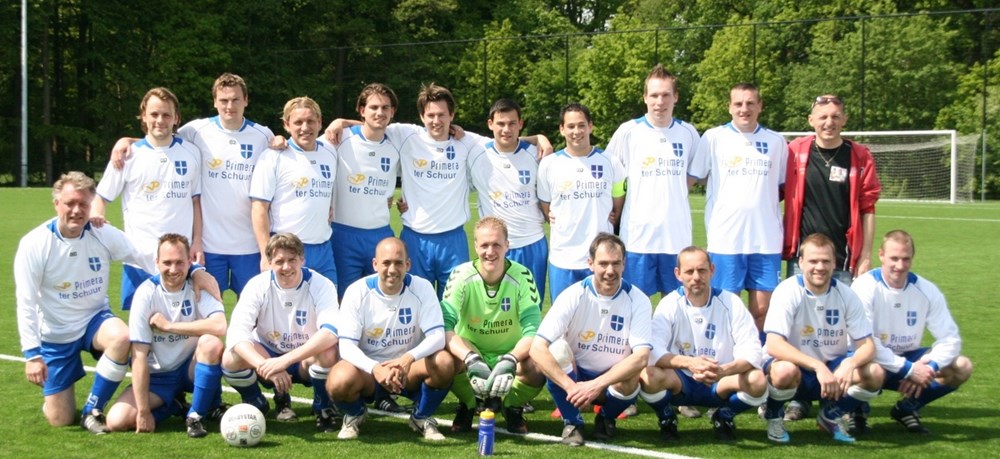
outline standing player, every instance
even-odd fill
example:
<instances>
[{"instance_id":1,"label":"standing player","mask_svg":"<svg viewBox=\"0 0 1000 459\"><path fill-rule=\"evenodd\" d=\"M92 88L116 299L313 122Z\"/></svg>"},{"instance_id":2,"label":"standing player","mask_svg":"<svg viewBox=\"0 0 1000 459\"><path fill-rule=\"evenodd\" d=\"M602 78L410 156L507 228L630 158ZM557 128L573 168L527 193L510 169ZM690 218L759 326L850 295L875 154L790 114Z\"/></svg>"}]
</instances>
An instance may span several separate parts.
<instances>
[{"instance_id":1,"label":"standing player","mask_svg":"<svg viewBox=\"0 0 1000 459\"><path fill-rule=\"evenodd\" d=\"M64 426L74 423L75 399L74 383L85 375L80 352L87 350L97 359L95 379L83 408L81 426L94 434L108 433L102 410L116 390L127 370L129 347L128 326L110 312L107 295L111 260L119 260L131 263L151 272L154 268L153 260L135 248L121 231L109 225L97 227L89 223L91 204L96 196L96 183L81 172L74 171L62 175L53 186L53 203L57 216L34 229L21 239L14 261L18 325L22 351L26 359L25 372L28 381L42 387L44 399L43 412L51 426ZM193 275L203 281L211 277L203 273Z\"/></svg>"},{"instance_id":2,"label":"standing player","mask_svg":"<svg viewBox=\"0 0 1000 459\"><path fill-rule=\"evenodd\" d=\"M156 264L159 273L138 286L129 319L129 335L132 342L132 383L119 397L108 413L108 428L113 431L153 432L157 423L170 416L170 402L185 392L194 392L192 403L186 414L187 436L198 439L207 435L201 419L221 402L221 362L223 343L220 337L226 333L226 319L223 304L207 295L196 301L193 287L187 279L190 262L189 244L185 237L175 234L161 235Z\"/></svg>"},{"instance_id":3,"label":"standing player","mask_svg":"<svg viewBox=\"0 0 1000 459\"><path fill-rule=\"evenodd\" d=\"M715 269L706 250L691 246L680 251L675 272L683 286L662 298L654 313L652 326L653 348L651 361L656 362L644 370L640 396L654 408L659 420L661 435L668 440L678 440L677 420L670 404L698 405L718 408L712 416L713 429L720 440L735 441L735 415L767 402L767 381L761 369L761 346L753 319L737 295L714 287L710 283Z\"/></svg>"},{"instance_id":4,"label":"standing player","mask_svg":"<svg viewBox=\"0 0 1000 459\"><path fill-rule=\"evenodd\" d=\"M510 232L509 239L510 248L505 257L528 268L536 282L539 296L544 295L547 270L548 244L544 233L544 218L540 209L536 186L538 179L538 148L527 141L519 139L523 123L520 106L512 99L499 99L492 105L487 123L494 136L479 148L474 149L469 158L469 171L472 184L478 191L478 206L480 217L494 216L503 220Z\"/></svg>"},{"instance_id":5,"label":"standing player","mask_svg":"<svg viewBox=\"0 0 1000 459\"><path fill-rule=\"evenodd\" d=\"M878 395L884 375L880 366L872 361L876 348L871 336L872 326L857 295L846 285L833 279L834 248L831 240L823 234L813 234L806 238L799 249L801 274L786 279L777 287L765 324L767 334L764 370L768 374L769 392L765 413L768 440L786 444L791 440L784 426L784 403L795 395L804 400L821 400L821 410L816 419L819 427L833 435L834 441L855 442L849 432L847 415L862 402L868 402ZM849 347L853 343L854 351L849 354Z\"/></svg>"},{"instance_id":6,"label":"standing player","mask_svg":"<svg viewBox=\"0 0 1000 459\"><path fill-rule=\"evenodd\" d=\"M624 205L624 189L625 173L620 161L591 145L590 137L593 127L589 109L581 104L574 103L564 106L560 115L560 132L566 140L566 148L544 158L539 165L538 197L542 213L550 224L549 289L552 302L565 288L589 275L586 251L591 241L601 232L611 233Z\"/></svg>"},{"instance_id":7,"label":"standing player","mask_svg":"<svg viewBox=\"0 0 1000 459\"><path fill-rule=\"evenodd\" d=\"M254 171L250 189L253 229L262 256L272 234L286 232L296 234L304 244L306 266L318 272L332 282L336 281L336 268L330 242L334 183L337 172L337 152L316 139L322 124L320 106L309 97L299 97L288 101L283 110L284 127L291 138L286 148L279 150L268 150L263 153ZM270 264L263 255L260 261L260 269L265 272Z\"/></svg>"},{"instance_id":8,"label":"standing player","mask_svg":"<svg viewBox=\"0 0 1000 459\"><path fill-rule=\"evenodd\" d=\"M541 320L540 309L541 299L530 270L507 257L509 243L505 221L493 216L485 216L477 223L474 233L474 245L478 259L461 265L453 271L441 303L448 340L448 348L456 360L464 363L465 373L457 375L452 388L460 402L452 428L454 432L470 432L477 399L501 399L508 432L528 433L523 417L523 405L531 401L542 389L544 378L529 357L530 347Z\"/></svg>"},{"instance_id":9,"label":"standing player","mask_svg":"<svg viewBox=\"0 0 1000 459\"><path fill-rule=\"evenodd\" d=\"M894 230L885 235L879 253L882 266L858 277L851 287L859 296L873 322L874 332L878 338L876 360L887 372L883 387L897 391L904 397L891 409L890 416L912 433L928 434L929 430L920 421L919 410L928 404L956 390L971 377L973 369L971 361L961 354L961 340L958 328L951 315L946 300L938 288L928 280L910 271L915 249L912 237L906 231ZM928 348L920 345L926 327L936 341ZM859 429L866 425L864 413L856 411L854 415L855 428Z\"/></svg>"},{"instance_id":10,"label":"standing player","mask_svg":"<svg viewBox=\"0 0 1000 459\"><path fill-rule=\"evenodd\" d=\"M409 426L428 440L439 441L446 439L438 430L434 414L448 392L454 373L453 360L446 350L441 308L433 287L426 280L407 273L410 263L405 244L393 236L378 243L372 263L377 273L358 280L348 288L343 301L336 327L343 359L333 367L327 388L345 418L338 439L356 439L367 416L365 400L384 398L390 393L401 394L415 400L416 408L409 418Z\"/></svg>"},{"instance_id":11,"label":"standing player","mask_svg":"<svg viewBox=\"0 0 1000 459\"><path fill-rule=\"evenodd\" d=\"M294 234L280 233L271 237L264 251L271 268L250 280L232 313L231 322L226 338L226 351L223 356L223 373L228 383L240 393L243 402L253 404L266 413L269 407L257 383L259 377L265 380L264 384L275 389L276 418L281 421L295 421L298 415L292 410L289 391L293 382L312 387L314 393L313 410L318 431L331 432L337 427L333 407L325 387L328 371L337 362L336 339L334 324L338 307L336 291L333 283L313 270L305 267L305 246Z\"/></svg>"},{"instance_id":12,"label":"standing player","mask_svg":"<svg viewBox=\"0 0 1000 459\"><path fill-rule=\"evenodd\" d=\"M602 440L611 440L616 434L616 417L635 401L640 391L640 372L647 366L651 347L650 327L651 307L648 297L644 293L621 278L624 267L625 247L621 240L611 234L601 233L590 244L588 263L594 274L572 285L559 295L541 324L529 355L547 378L552 398L562 415L565 426L562 435L562 443L572 446L584 445L583 420L580 409L592 402L603 405L595 418L595 437ZM557 340L566 340L558 344L564 347L568 342L568 359L557 360L552 347Z\"/></svg>"},{"instance_id":13,"label":"standing player","mask_svg":"<svg viewBox=\"0 0 1000 459\"><path fill-rule=\"evenodd\" d=\"M673 117L673 110L678 98L676 77L658 63L645 78L643 98L648 110L645 116L623 123L611 138L606 152L621 161L626 170L627 184L621 224L621 236L629 251L626 255L625 279L651 296L658 292L665 294L677 289L679 280L674 275L677 255L681 249L691 245L692 235L691 215L688 197L690 158L698 142L698 132L692 125Z\"/></svg>"},{"instance_id":14,"label":"standing player","mask_svg":"<svg viewBox=\"0 0 1000 459\"><path fill-rule=\"evenodd\" d=\"M102 224L105 220L106 204L121 195L126 234L135 246L152 260L156 257L159 236L166 233L182 234L192 242L191 250L194 260L199 263L203 262L202 244L201 179L201 153L197 147L173 133L180 120L179 103L175 95L167 89L161 87L148 90L140 105L140 119L146 136L133 146L134 153L121 170L109 163L97 189L98 197L93 204L94 223ZM126 265L123 270L121 293L123 310L128 310L136 287L152 275L133 265Z\"/></svg>"},{"instance_id":15,"label":"standing player","mask_svg":"<svg viewBox=\"0 0 1000 459\"><path fill-rule=\"evenodd\" d=\"M717 269L717 286L737 294L746 289L750 291L749 306L758 330L762 331L771 293L778 284L780 271L782 223L779 206L779 191L785 179L787 146L783 136L760 125L757 121L763 106L758 88L751 83L740 83L731 89L729 109L732 119L731 123L707 130L699 142L691 163L690 172L696 179L708 179L705 215L708 249Z\"/></svg>"}]
</instances>

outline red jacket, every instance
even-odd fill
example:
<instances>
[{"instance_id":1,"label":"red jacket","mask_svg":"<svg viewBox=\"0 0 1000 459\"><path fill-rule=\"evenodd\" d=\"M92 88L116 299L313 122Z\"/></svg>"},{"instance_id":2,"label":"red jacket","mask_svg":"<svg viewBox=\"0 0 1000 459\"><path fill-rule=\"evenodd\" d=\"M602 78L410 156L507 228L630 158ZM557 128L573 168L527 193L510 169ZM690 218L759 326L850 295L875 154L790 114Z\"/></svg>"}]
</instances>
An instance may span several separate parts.
<instances>
[{"instance_id":1,"label":"red jacket","mask_svg":"<svg viewBox=\"0 0 1000 459\"><path fill-rule=\"evenodd\" d=\"M850 200L850 225L845 235L848 242L849 270L853 273L859 259L864 240L861 215L875 212L875 205L880 195L881 187L870 150L865 145L851 141L851 167L849 172ZM802 208L804 200L806 172L809 157L815 138L815 134L795 139L789 145L789 153L784 193L785 200L783 258L787 260L796 257L800 238Z\"/></svg>"}]
</instances>

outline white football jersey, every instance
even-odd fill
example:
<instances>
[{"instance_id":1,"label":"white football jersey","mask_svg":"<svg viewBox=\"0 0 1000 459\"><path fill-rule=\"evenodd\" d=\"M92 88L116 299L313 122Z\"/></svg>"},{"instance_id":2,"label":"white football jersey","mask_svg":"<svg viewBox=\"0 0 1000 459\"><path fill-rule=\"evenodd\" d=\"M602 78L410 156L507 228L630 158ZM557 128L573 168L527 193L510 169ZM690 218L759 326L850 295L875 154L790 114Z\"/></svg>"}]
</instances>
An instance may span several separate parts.
<instances>
[{"instance_id":1,"label":"white football jersey","mask_svg":"<svg viewBox=\"0 0 1000 459\"><path fill-rule=\"evenodd\" d=\"M249 199L250 183L256 163L274 136L270 129L245 119L239 130L227 130L221 124L217 116L192 121L179 128L178 135L197 146L201 153L201 171L203 231L203 251L214 254L237 255L253 254L259 251L251 223L251 204Z\"/></svg>"},{"instance_id":2,"label":"white football jersey","mask_svg":"<svg viewBox=\"0 0 1000 459\"><path fill-rule=\"evenodd\" d=\"M876 361L890 371L897 372L905 365L905 358L900 354L920 348L925 329L930 331L935 340L927 356L941 368L948 366L960 355L962 343L957 325L951 315L945 298L936 285L926 279L911 272L904 287L900 290L889 287L882 278L882 268L877 268L857 278L851 288L858 294L872 322L877 350Z\"/></svg>"},{"instance_id":3,"label":"white football jersey","mask_svg":"<svg viewBox=\"0 0 1000 459\"><path fill-rule=\"evenodd\" d=\"M205 319L216 313L225 314L223 305L209 294L201 294L201 301L195 301L195 292L189 279L179 292L170 292L164 289L160 280L160 275L156 275L140 284L136 291L129 317L129 337L132 342L151 345L148 360L150 373L160 373L173 371L188 361L196 350L199 337L153 330L149 318L160 312L170 323L190 322Z\"/></svg>"},{"instance_id":4,"label":"white football jersey","mask_svg":"<svg viewBox=\"0 0 1000 459\"><path fill-rule=\"evenodd\" d=\"M318 140L316 151L306 152L289 140L288 148L280 151L266 150L258 161L251 183L250 198L270 202L271 232L276 233L287 232L295 234L306 244L319 244L328 241L332 232L328 221L333 205L333 193L338 161L336 151Z\"/></svg>"},{"instance_id":5,"label":"white football jersey","mask_svg":"<svg viewBox=\"0 0 1000 459\"><path fill-rule=\"evenodd\" d=\"M781 282L773 293L765 321L764 333L775 333L784 337L787 342L805 354L823 362L827 362L846 355L854 341L864 339L872 335L872 326L857 295L845 284L832 279L830 288L825 294L815 295L804 286L802 275L796 275ZM764 349L767 354L766 343Z\"/></svg>"},{"instance_id":6,"label":"white football jersey","mask_svg":"<svg viewBox=\"0 0 1000 459\"><path fill-rule=\"evenodd\" d=\"M648 297L639 289L624 281L616 294L608 298L597 293L593 285L593 276L589 276L583 280L572 285L559 295L543 319L536 335L543 338L550 343L561 338L566 340L572 350L577 367L602 374L640 347L652 348L651 335L651 304Z\"/></svg>"},{"instance_id":7,"label":"white football jersey","mask_svg":"<svg viewBox=\"0 0 1000 459\"><path fill-rule=\"evenodd\" d=\"M473 140L465 138L458 140L452 137L442 141L437 141L430 137L426 130L412 125L401 125L397 123L389 126L387 134L401 139L400 154L403 198L410 208L402 215L403 224L416 232L426 234L439 234L462 226L469 220L470 214L468 202L469 184L467 164L470 151L475 145Z\"/></svg>"},{"instance_id":8,"label":"white football jersey","mask_svg":"<svg viewBox=\"0 0 1000 459\"><path fill-rule=\"evenodd\" d=\"M396 185L396 179L399 173L399 142L386 135L380 142L370 141L363 136L360 125L344 131L342 143L337 148L338 160L334 222L356 228L367 229L381 228L390 224L390 214L387 200L392 199Z\"/></svg>"},{"instance_id":9,"label":"white football jersey","mask_svg":"<svg viewBox=\"0 0 1000 459\"><path fill-rule=\"evenodd\" d=\"M521 140L513 153L499 152L493 140L489 140L474 150L469 159L469 169L472 183L478 192L479 217L494 216L503 220L507 225L510 248L521 248L534 243L545 237L544 228L544 218L539 207L536 186L538 175L537 147Z\"/></svg>"},{"instance_id":10,"label":"white football jersey","mask_svg":"<svg viewBox=\"0 0 1000 459\"><path fill-rule=\"evenodd\" d=\"M713 289L708 304L700 308L690 305L681 286L663 298L657 306L653 316L652 329L653 349L650 360L651 365L668 353L692 357L702 356L715 359L720 365L743 359L755 368L761 368L762 350L757 329L752 317L738 295L719 289ZM691 375L691 371L684 369L685 374Z\"/></svg>"},{"instance_id":11,"label":"white football jersey","mask_svg":"<svg viewBox=\"0 0 1000 459\"><path fill-rule=\"evenodd\" d=\"M781 252L783 237L783 222L779 202L779 187L785 180L788 151L786 142L780 134L760 126L752 133L742 133L730 123L707 130L700 140L691 161L690 174L699 179L708 178L705 217L708 250L713 253L726 254L777 254Z\"/></svg>"},{"instance_id":12,"label":"white football jersey","mask_svg":"<svg viewBox=\"0 0 1000 459\"><path fill-rule=\"evenodd\" d=\"M690 161L699 140L698 131L691 125L675 118L668 128L660 128L652 125L645 116L622 124L612 137L606 149L607 153L619 159L625 168L627 179L627 190L621 223L621 236L629 252L651 254L676 254L692 243L692 225L690 208L688 200L688 172Z\"/></svg>"},{"instance_id":13,"label":"white football jersey","mask_svg":"<svg viewBox=\"0 0 1000 459\"><path fill-rule=\"evenodd\" d=\"M226 345L229 350L239 343L249 341L258 342L273 352L283 354L303 345L316 333L323 329L336 334L335 322L339 307L336 289L331 281L311 269L303 268L303 278L299 285L291 289L283 289L274 281L273 271L265 271L251 279L244 289L233 311L226 338Z\"/></svg>"}]
</instances>

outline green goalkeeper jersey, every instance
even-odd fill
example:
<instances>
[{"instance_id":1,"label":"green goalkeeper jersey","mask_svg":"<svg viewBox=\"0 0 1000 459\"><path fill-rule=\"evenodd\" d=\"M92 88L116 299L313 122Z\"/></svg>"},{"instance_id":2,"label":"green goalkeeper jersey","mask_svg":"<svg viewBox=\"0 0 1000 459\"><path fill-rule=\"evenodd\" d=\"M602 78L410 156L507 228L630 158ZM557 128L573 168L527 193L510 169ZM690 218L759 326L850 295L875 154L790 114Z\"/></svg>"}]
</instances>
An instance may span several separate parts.
<instances>
[{"instance_id":1,"label":"green goalkeeper jersey","mask_svg":"<svg viewBox=\"0 0 1000 459\"><path fill-rule=\"evenodd\" d=\"M507 259L505 274L497 287L489 289L479 272L479 260L464 263L454 269L447 283L442 302L445 330L454 332L474 345L482 356L492 366L497 357L512 350L521 338L535 336L541 319L539 294L531 272L525 266Z\"/></svg>"}]
</instances>

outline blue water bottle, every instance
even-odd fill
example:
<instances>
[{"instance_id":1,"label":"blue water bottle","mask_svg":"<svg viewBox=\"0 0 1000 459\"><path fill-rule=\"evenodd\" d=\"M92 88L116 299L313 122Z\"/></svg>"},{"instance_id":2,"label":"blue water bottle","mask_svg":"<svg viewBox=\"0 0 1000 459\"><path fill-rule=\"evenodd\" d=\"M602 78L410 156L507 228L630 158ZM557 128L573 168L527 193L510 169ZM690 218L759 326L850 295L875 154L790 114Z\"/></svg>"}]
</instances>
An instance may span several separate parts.
<instances>
[{"instance_id":1,"label":"blue water bottle","mask_svg":"<svg viewBox=\"0 0 1000 459\"><path fill-rule=\"evenodd\" d=\"M481 412L480 417L478 439L478 454L481 456L493 456L494 441L495 413L488 409Z\"/></svg>"}]
</instances>

